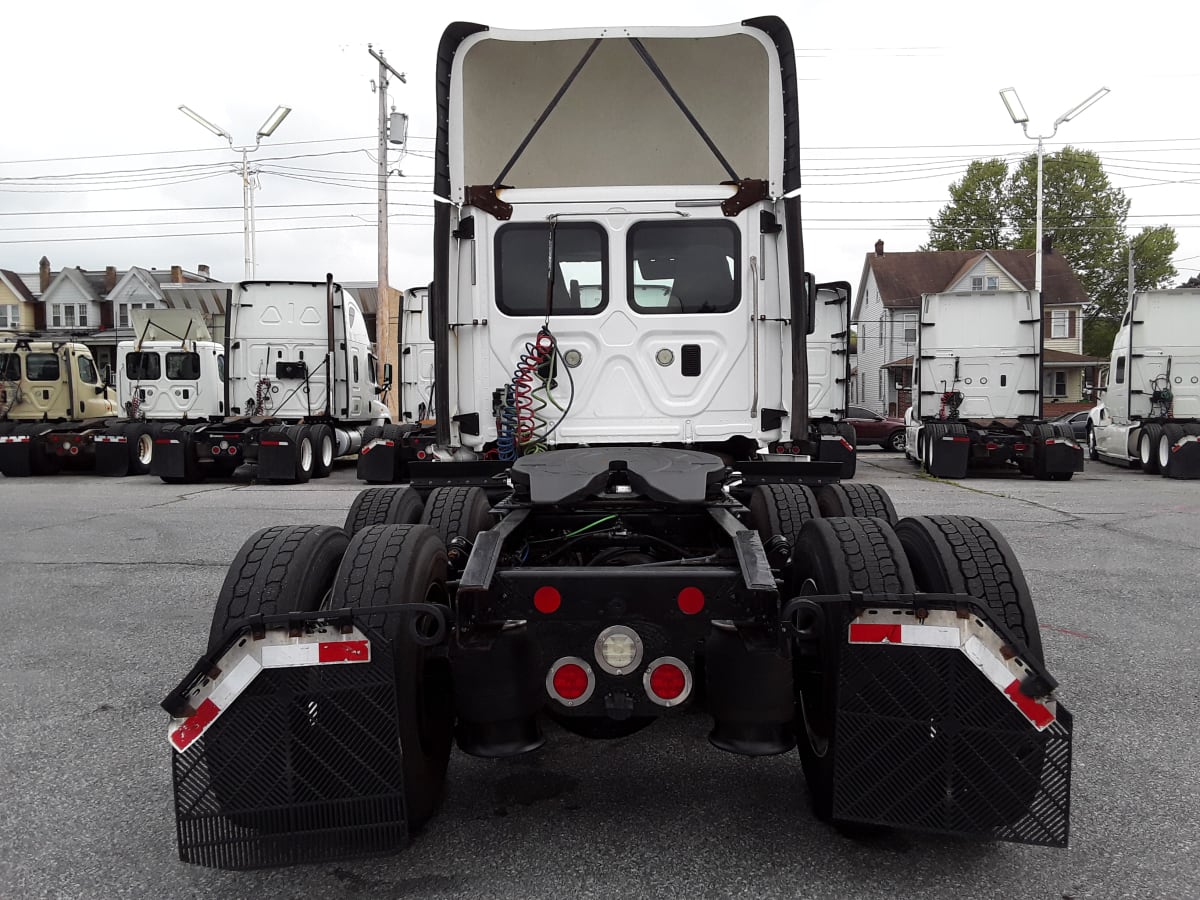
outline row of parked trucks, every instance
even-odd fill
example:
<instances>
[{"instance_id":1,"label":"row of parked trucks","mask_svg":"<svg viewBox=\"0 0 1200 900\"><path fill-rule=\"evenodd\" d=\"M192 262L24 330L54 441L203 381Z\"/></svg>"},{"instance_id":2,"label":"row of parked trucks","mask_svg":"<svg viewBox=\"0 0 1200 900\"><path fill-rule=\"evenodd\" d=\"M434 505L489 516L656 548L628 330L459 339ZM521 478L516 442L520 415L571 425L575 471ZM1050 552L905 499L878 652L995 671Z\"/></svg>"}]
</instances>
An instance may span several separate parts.
<instances>
[{"instance_id":1,"label":"row of parked trucks","mask_svg":"<svg viewBox=\"0 0 1200 900\"><path fill-rule=\"evenodd\" d=\"M184 310L134 310L135 340L120 342L115 372L100 373L84 344L20 339L0 343L0 472L7 476L51 474L63 466L92 468L102 475L154 474L169 482L194 482L211 475L239 475L293 484L329 475L335 458L356 454L391 417L379 395L387 389L391 373L385 370L381 385L364 318L357 302L328 277L324 283L248 282L227 286L224 340L214 341L199 312Z\"/></svg>"},{"instance_id":2,"label":"row of parked trucks","mask_svg":"<svg viewBox=\"0 0 1200 900\"><path fill-rule=\"evenodd\" d=\"M714 748L747 756L797 752L813 812L844 829L883 826L1064 846L1068 831L1072 721L1045 666L1033 598L1014 554L997 529L979 518L902 516L879 487L840 482L850 437L835 422L836 395L812 387L818 369L845 380L844 326L848 286L819 288L806 272L801 234L796 53L785 23L768 16L725 26L512 31L454 22L438 46L433 280L429 301L434 426L388 426L363 444L359 467L379 459L378 480L391 480L401 459L410 484L367 488L354 499L343 526L282 524L254 533L237 553L219 593L203 657L166 699L180 858L233 869L397 850L438 811L453 750L494 759L534 752L560 729L597 740L629 736L693 709L709 717ZM841 316L816 337L808 347L823 312Z\"/></svg>"}]
</instances>

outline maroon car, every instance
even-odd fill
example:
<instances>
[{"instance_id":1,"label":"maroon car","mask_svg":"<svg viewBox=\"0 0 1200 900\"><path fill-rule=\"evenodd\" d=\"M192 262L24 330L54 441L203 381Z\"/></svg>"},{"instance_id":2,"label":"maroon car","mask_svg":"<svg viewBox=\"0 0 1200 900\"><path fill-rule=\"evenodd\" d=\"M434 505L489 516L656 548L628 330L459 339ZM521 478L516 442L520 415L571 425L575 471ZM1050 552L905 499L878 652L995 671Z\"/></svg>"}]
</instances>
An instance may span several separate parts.
<instances>
[{"instance_id":1,"label":"maroon car","mask_svg":"<svg viewBox=\"0 0 1200 900\"><path fill-rule=\"evenodd\" d=\"M878 414L861 407L847 407L845 420L854 427L857 438L857 445L877 444L885 449L897 452L903 452L905 445L905 426L902 419Z\"/></svg>"}]
</instances>

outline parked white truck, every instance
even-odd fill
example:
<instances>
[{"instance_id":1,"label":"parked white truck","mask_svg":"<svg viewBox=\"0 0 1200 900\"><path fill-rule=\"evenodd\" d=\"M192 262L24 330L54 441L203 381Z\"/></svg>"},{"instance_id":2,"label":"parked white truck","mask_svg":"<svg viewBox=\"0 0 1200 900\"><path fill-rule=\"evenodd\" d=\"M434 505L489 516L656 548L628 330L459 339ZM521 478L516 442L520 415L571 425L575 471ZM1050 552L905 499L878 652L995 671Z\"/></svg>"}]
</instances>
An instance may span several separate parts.
<instances>
[{"instance_id":1,"label":"parked white truck","mask_svg":"<svg viewBox=\"0 0 1200 900\"><path fill-rule=\"evenodd\" d=\"M1200 478L1200 289L1170 289L1134 293L1115 338L1103 397L1089 413L1088 430L1089 456L1094 460L1140 468L1145 472L1175 478Z\"/></svg>"},{"instance_id":2,"label":"parked white truck","mask_svg":"<svg viewBox=\"0 0 1200 900\"><path fill-rule=\"evenodd\" d=\"M970 467L1012 466L1041 480L1069 480L1083 468L1083 452L1069 427L1044 421L1042 395L1043 326L1040 299L1035 291L957 292L923 294L920 303L917 347L912 360L913 404L906 413L906 455L935 477L963 478Z\"/></svg>"},{"instance_id":3,"label":"parked white truck","mask_svg":"<svg viewBox=\"0 0 1200 900\"><path fill-rule=\"evenodd\" d=\"M434 323L438 451L505 455L488 487L463 485L450 462L430 463L426 486L364 489L349 508L345 524L264 527L243 544L217 597L205 655L167 698L180 857L230 868L313 861L398 849L437 812L453 750L495 759L537 751L545 717L585 739L617 739L693 709L709 718L711 745L752 757L798 751L814 813L825 820L1065 846L1070 792L1071 714L1054 698L1030 593L1010 547L988 522L949 515L900 519L880 489L816 477L836 464L798 461L790 448L809 442L806 331L818 293L803 275L798 198L799 156L795 48L784 22L769 16L724 26L511 31L462 22L448 26L438 50L435 191L450 203L435 203Z\"/></svg>"},{"instance_id":4,"label":"parked white truck","mask_svg":"<svg viewBox=\"0 0 1200 900\"><path fill-rule=\"evenodd\" d=\"M841 478L852 478L856 473L857 435L852 425L845 421L849 404L849 389L851 382L850 349L850 299L852 290L848 281L818 284L816 290L816 301L813 307L813 324L807 339L808 412L811 454L815 459L840 463Z\"/></svg>"},{"instance_id":5,"label":"parked white truck","mask_svg":"<svg viewBox=\"0 0 1200 900\"><path fill-rule=\"evenodd\" d=\"M119 464L122 435L128 442L135 430L149 425L154 436L150 472L169 482L195 481L214 473L282 482L302 482L329 475L335 458L357 453L373 428L390 422L390 415L378 396L387 387L391 373L385 371L383 385L377 383L376 362L360 307L330 277L324 282L244 282L228 286L224 342L192 339L184 348L167 340L123 348L119 396L132 420L112 435L114 465Z\"/></svg>"}]
</instances>

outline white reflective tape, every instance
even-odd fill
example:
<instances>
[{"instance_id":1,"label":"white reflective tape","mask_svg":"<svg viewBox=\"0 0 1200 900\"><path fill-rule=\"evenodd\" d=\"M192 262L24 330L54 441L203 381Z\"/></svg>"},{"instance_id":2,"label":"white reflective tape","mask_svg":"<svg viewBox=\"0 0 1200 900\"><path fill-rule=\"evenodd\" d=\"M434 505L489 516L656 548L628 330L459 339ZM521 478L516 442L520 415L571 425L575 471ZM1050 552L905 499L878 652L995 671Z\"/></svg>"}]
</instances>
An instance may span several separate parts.
<instances>
[{"instance_id":1,"label":"white reflective tape","mask_svg":"<svg viewBox=\"0 0 1200 900\"><path fill-rule=\"evenodd\" d=\"M902 624L901 629L901 644L908 645L957 649L962 645L962 633L960 628L950 626L916 625Z\"/></svg>"},{"instance_id":2,"label":"white reflective tape","mask_svg":"<svg viewBox=\"0 0 1200 900\"><path fill-rule=\"evenodd\" d=\"M319 664L319 648L317 643L297 643L299 644L267 646L262 648L262 668L275 668L314 665Z\"/></svg>"},{"instance_id":3,"label":"white reflective tape","mask_svg":"<svg viewBox=\"0 0 1200 900\"><path fill-rule=\"evenodd\" d=\"M99 443L127 443L128 441L127 437L114 435L100 435L95 438L95 441Z\"/></svg>"},{"instance_id":4,"label":"white reflective tape","mask_svg":"<svg viewBox=\"0 0 1200 900\"><path fill-rule=\"evenodd\" d=\"M0 436L0 443L4 444L29 443L31 440L30 436L26 435L14 435L10 436Z\"/></svg>"},{"instance_id":5,"label":"white reflective tape","mask_svg":"<svg viewBox=\"0 0 1200 900\"><path fill-rule=\"evenodd\" d=\"M1004 663L1003 659L993 655L979 638L973 635L968 637L962 649L967 656L994 685L1003 690L1012 682L1013 676Z\"/></svg>"},{"instance_id":6,"label":"white reflective tape","mask_svg":"<svg viewBox=\"0 0 1200 900\"><path fill-rule=\"evenodd\" d=\"M223 672L214 683L214 688L209 697L219 708L225 709L243 692L262 668L257 659L252 656L244 656L229 672Z\"/></svg>"}]
</instances>

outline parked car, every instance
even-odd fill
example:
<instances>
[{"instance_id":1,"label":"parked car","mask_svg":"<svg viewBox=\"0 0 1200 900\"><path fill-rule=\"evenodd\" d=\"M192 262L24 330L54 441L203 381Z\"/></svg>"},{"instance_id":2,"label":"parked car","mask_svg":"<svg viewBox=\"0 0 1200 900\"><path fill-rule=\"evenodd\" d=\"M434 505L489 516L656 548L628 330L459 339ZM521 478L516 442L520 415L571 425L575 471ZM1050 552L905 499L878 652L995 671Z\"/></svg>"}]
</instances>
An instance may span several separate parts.
<instances>
[{"instance_id":1,"label":"parked car","mask_svg":"<svg viewBox=\"0 0 1200 900\"><path fill-rule=\"evenodd\" d=\"M1075 438L1081 442L1086 443L1087 437L1087 429L1089 410L1064 413L1048 421L1053 424L1066 424L1073 430Z\"/></svg>"},{"instance_id":2,"label":"parked car","mask_svg":"<svg viewBox=\"0 0 1200 900\"><path fill-rule=\"evenodd\" d=\"M903 452L905 447L905 425L903 419L887 416L883 416L861 407L847 407L845 420L854 427L857 437L857 445L877 444L885 449L897 452Z\"/></svg>"}]
</instances>

